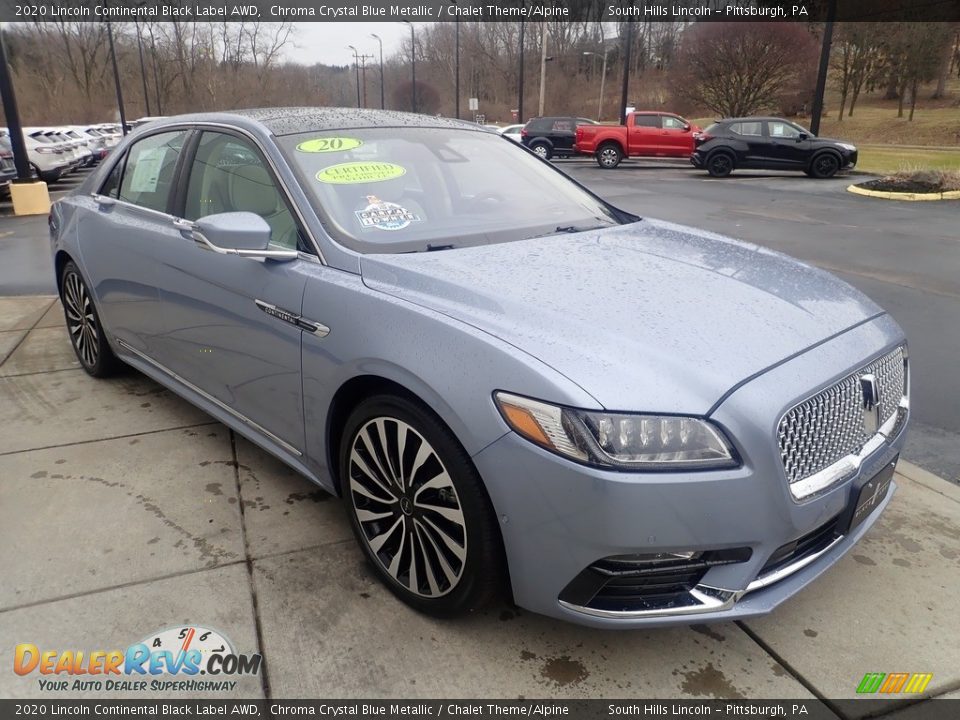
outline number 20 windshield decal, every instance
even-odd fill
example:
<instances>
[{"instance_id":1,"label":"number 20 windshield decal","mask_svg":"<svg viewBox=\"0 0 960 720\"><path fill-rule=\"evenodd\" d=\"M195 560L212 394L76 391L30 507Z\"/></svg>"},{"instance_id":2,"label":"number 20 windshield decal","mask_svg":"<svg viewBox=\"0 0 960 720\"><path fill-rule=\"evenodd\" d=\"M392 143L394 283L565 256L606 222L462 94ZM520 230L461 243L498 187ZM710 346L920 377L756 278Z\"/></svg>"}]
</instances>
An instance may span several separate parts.
<instances>
[{"instance_id":1,"label":"number 20 windshield decal","mask_svg":"<svg viewBox=\"0 0 960 720\"><path fill-rule=\"evenodd\" d=\"M360 140L355 138L343 137L324 137L304 141L296 146L297 151L308 153L342 152L360 147L364 143Z\"/></svg>"}]
</instances>

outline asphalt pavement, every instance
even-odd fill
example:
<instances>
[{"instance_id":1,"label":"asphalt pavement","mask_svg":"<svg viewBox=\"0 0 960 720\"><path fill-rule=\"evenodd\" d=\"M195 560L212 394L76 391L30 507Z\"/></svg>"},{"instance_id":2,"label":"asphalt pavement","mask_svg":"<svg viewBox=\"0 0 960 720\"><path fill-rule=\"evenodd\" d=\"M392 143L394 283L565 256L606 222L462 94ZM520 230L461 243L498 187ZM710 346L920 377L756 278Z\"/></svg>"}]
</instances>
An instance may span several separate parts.
<instances>
[{"instance_id":1,"label":"asphalt pavement","mask_svg":"<svg viewBox=\"0 0 960 720\"><path fill-rule=\"evenodd\" d=\"M887 309L906 331L910 345L913 389L913 426L904 457L940 476L960 484L960 303L960 201L922 202L884 201L845 192L848 184L866 179L862 176L842 176L826 181L812 180L799 173L736 172L728 179L713 179L682 161L627 161L614 171L601 170L591 159L557 161L558 167L608 201L634 213L704 228L780 250L839 275ZM54 293L45 218L15 218L9 203L0 203L0 295ZM49 187L53 199L61 197L81 182L87 171L80 171Z\"/></svg>"}]
</instances>

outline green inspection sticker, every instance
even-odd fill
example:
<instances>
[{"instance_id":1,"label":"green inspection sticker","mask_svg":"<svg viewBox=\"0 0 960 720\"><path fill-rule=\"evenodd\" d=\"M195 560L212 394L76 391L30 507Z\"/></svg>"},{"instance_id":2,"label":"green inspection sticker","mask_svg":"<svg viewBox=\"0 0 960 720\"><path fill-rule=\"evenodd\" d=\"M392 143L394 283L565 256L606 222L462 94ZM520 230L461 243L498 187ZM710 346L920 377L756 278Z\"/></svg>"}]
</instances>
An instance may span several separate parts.
<instances>
[{"instance_id":1,"label":"green inspection sticker","mask_svg":"<svg viewBox=\"0 0 960 720\"><path fill-rule=\"evenodd\" d=\"M399 165L383 162L348 162L327 167L317 173L315 178L319 181L330 184L356 184L378 182L399 178L406 173L406 169Z\"/></svg>"},{"instance_id":2,"label":"green inspection sticker","mask_svg":"<svg viewBox=\"0 0 960 720\"><path fill-rule=\"evenodd\" d=\"M301 152L310 153L317 153L338 152L350 150L360 147L364 143L360 140L355 138L343 137L323 137L305 141L297 145L296 149Z\"/></svg>"}]
</instances>

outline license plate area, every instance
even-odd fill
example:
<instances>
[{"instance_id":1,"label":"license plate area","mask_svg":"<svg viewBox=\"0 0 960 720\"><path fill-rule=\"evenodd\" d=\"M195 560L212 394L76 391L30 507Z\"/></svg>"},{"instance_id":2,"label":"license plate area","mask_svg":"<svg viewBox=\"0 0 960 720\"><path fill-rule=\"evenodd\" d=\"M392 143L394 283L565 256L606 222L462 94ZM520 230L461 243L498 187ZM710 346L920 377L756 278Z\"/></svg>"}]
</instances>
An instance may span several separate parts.
<instances>
[{"instance_id":1,"label":"license plate area","mask_svg":"<svg viewBox=\"0 0 960 720\"><path fill-rule=\"evenodd\" d=\"M887 494L892 481L898 459L897 457L860 486L850 517L850 521L847 533L852 532L882 503Z\"/></svg>"}]
</instances>

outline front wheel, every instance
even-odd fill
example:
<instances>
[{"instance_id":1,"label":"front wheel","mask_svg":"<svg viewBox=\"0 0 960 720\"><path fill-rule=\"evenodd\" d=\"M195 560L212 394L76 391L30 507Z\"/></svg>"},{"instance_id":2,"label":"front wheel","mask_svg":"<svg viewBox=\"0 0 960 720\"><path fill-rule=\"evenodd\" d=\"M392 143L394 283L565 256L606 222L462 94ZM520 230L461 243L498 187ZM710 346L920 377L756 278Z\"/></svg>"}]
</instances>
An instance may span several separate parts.
<instances>
[{"instance_id":1,"label":"front wheel","mask_svg":"<svg viewBox=\"0 0 960 720\"><path fill-rule=\"evenodd\" d=\"M98 313L86 284L76 265L71 261L64 266L61 278L61 299L69 337L75 353L85 371L92 376L100 378L107 377L115 373L120 364L109 345L104 333Z\"/></svg>"},{"instance_id":2,"label":"front wheel","mask_svg":"<svg viewBox=\"0 0 960 720\"><path fill-rule=\"evenodd\" d=\"M596 157L599 166L604 169L614 169L619 165L623 158L623 154L620 148L611 142L600 147L597 152Z\"/></svg>"},{"instance_id":3,"label":"front wheel","mask_svg":"<svg viewBox=\"0 0 960 720\"><path fill-rule=\"evenodd\" d=\"M399 598L417 610L440 618L456 615L484 606L499 589L503 574L501 542L496 517L476 469L454 436L435 416L417 404L400 396L382 395L363 400L351 414L344 427L339 460L342 495L358 542L382 582Z\"/></svg>"},{"instance_id":4,"label":"front wheel","mask_svg":"<svg viewBox=\"0 0 960 720\"><path fill-rule=\"evenodd\" d=\"M831 177L837 173L840 168L840 163L836 155L828 152L817 156L813 160L809 169L812 177L820 179L826 179Z\"/></svg>"}]
</instances>

